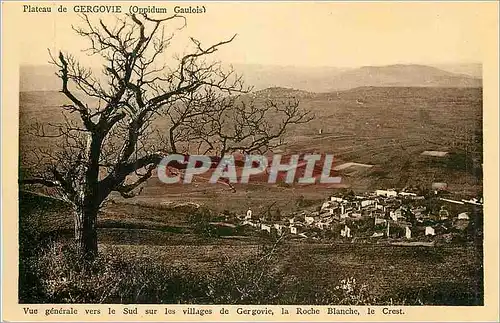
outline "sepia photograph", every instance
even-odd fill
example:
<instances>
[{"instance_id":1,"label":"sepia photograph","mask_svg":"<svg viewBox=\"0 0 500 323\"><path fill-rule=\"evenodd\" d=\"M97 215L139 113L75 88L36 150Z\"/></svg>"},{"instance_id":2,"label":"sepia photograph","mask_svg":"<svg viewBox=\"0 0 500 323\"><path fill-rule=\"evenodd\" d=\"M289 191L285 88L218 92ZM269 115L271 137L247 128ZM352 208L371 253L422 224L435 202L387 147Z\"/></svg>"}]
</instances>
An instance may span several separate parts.
<instances>
[{"instance_id":1,"label":"sepia photograph","mask_svg":"<svg viewBox=\"0 0 500 323\"><path fill-rule=\"evenodd\" d=\"M16 3L9 8L27 26L10 37L15 46L17 84L3 84L3 96L8 92L18 101L16 133L1 140L19 142L13 152L18 168L8 170L16 179L17 200L9 215L14 222L17 268L14 276L20 314L41 314L28 304L61 304L42 311L45 318L70 316L75 308L63 304L184 304L192 307L160 308L161 315L182 314L192 318L214 314L208 305L238 305L233 312L245 321L257 315L307 315L322 314L327 321L374 313L403 318L409 306L485 307L485 294L487 217L498 217L497 201L491 201L482 180L498 183L485 169L486 151L487 134L497 141L498 120L489 119L492 130L486 132L485 75L499 74L486 63L485 32L499 27L496 15L485 15L498 4L465 2L395 2L322 2L248 2L110 3ZM489 238L498 242L498 229L489 224ZM125 315L139 314L134 306L116 310ZM81 311L77 314L115 314L108 310ZM272 305L295 307L272 312Z\"/></svg>"}]
</instances>

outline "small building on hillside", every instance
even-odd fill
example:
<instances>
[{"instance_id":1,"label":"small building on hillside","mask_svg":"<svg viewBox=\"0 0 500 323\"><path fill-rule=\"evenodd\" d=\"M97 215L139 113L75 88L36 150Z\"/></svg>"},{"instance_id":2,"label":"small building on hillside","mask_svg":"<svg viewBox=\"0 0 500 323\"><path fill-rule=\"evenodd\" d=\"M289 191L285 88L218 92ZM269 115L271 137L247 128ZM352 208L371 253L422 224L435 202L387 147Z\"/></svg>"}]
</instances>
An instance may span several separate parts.
<instances>
[{"instance_id":1,"label":"small building on hillside","mask_svg":"<svg viewBox=\"0 0 500 323\"><path fill-rule=\"evenodd\" d=\"M411 239L411 230L407 225L405 228L405 238L407 239Z\"/></svg>"},{"instance_id":2,"label":"small building on hillside","mask_svg":"<svg viewBox=\"0 0 500 323\"><path fill-rule=\"evenodd\" d=\"M270 226L265 224L261 224L261 230L266 231L269 233L271 232L271 228Z\"/></svg>"},{"instance_id":3,"label":"small building on hillside","mask_svg":"<svg viewBox=\"0 0 500 323\"><path fill-rule=\"evenodd\" d=\"M324 202L321 207L321 210L323 210L331 207L332 205L331 203L327 201L328 202Z\"/></svg>"},{"instance_id":4,"label":"small building on hillside","mask_svg":"<svg viewBox=\"0 0 500 323\"><path fill-rule=\"evenodd\" d=\"M244 219L247 220L253 219L252 218L252 212L250 208L247 210L247 211Z\"/></svg>"},{"instance_id":5,"label":"small building on hillside","mask_svg":"<svg viewBox=\"0 0 500 323\"><path fill-rule=\"evenodd\" d=\"M374 200L364 200L362 201L361 202L361 207L365 207L376 203L376 201Z\"/></svg>"},{"instance_id":6,"label":"small building on hillside","mask_svg":"<svg viewBox=\"0 0 500 323\"><path fill-rule=\"evenodd\" d=\"M397 196L397 192L393 190L376 190L375 193L378 196L392 197L396 197Z\"/></svg>"},{"instance_id":7,"label":"small building on hillside","mask_svg":"<svg viewBox=\"0 0 500 323\"><path fill-rule=\"evenodd\" d=\"M351 230L346 224L344 228L344 229L341 230L341 236L344 237L350 238L351 236Z\"/></svg>"},{"instance_id":8,"label":"small building on hillside","mask_svg":"<svg viewBox=\"0 0 500 323\"><path fill-rule=\"evenodd\" d=\"M321 230L324 230L327 226L327 224L323 222L318 222L314 224L317 225L315 226Z\"/></svg>"},{"instance_id":9,"label":"small building on hillside","mask_svg":"<svg viewBox=\"0 0 500 323\"><path fill-rule=\"evenodd\" d=\"M463 213L458 214L458 219L461 220L469 220L469 216L467 212L463 212Z\"/></svg>"},{"instance_id":10,"label":"small building on hillside","mask_svg":"<svg viewBox=\"0 0 500 323\"><path fill-rule=\"evenodd\" d=\"M396 222L399 220L406 218L404 217L402 208L399 208L393 211L390 211L389 216L390 214L391 219Z\"/></svg>"},{"instance_id":11,"label":"small building on hillside","mask_svg":"<svg viewBox=\"0 0 500 323\"><path fill-rule=\"evenodd\" d=\"M334 202L338 202L339 203L344 202L344 199L340 197L338 197L332 196L331 198L330 196L330 201Z\"/></svg>"},{"instance_id":12,"label":"small building on hillside","mask_svg":"<svg viewBox=\"0 0 500 323\"><path fill-rule=\"evenodd\" d=\"M435 232L434 228L433 228L429 226L428 226L426 227L425 228L425 235L428 236L435 236Z\"/></svg>"}]
</instances>

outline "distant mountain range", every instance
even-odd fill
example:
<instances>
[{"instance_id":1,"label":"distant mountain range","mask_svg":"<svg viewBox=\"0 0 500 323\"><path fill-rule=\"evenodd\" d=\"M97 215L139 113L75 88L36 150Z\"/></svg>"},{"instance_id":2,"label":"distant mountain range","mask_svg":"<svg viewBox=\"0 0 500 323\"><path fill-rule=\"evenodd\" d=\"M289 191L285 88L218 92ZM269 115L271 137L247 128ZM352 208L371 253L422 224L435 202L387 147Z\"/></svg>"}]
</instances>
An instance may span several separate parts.
<instances>
[{"instance_id":1,"label":"distant mountain range","mask_svg":"<svg viewBox=\"0 0 500 323\"><path fill-rule=\"evenodd\" d=\"M292 88L312 92L329 92L337 90L345 90L360 87L372 86L377 87L397 86L406 87L482 87L482 68L481 64L442 65L446 70L431 66L408 64L409 65L399 64L398 65L376 66L366 66L359 68L344 69L328 67L324 68L317 67L311 68L281 67L254 65L235 65L235 70L243 75L248 84L253 85L257 90L272 87ZM459 73L451 71L461 71Z\"/></svg>"},{"instance_id":2,"label":"distant mountain range","mask_svg":"<svg viewBox=\"0 0 500 323\"><path fill-rule=\"evenodd\" d=\"M312 67L274 66L243 64L238 64L233 66L236 72L243 75L245 82L256 90L265 89L271 87L280 87L298 89L311 92L328 92L366 86L381 87L397 86L406 87L482 87L482 64L446 64L434 66L407 64L402 64L382 66L366 66L358 68ZM52 66L26 66L20 67L20 91L56 91L60 89L60 81L55 75L56 69Z\"/></svg>"},{"instance_id":3,"label":"distant mountain range","mask_svg":"<svg viewBox=\"0 0 500 323\"><path fill-rule=\"evenodd\" d=\"M377 87L384 86L425 87L479 87L483 84L481 80L464 74L458 74L446 71L433 67L422 65L391 65L387 66L367 66L343 72L333 77L330 84L332 90L343 90L366 86L373 86Z\"/></svg>"}]
</instances>

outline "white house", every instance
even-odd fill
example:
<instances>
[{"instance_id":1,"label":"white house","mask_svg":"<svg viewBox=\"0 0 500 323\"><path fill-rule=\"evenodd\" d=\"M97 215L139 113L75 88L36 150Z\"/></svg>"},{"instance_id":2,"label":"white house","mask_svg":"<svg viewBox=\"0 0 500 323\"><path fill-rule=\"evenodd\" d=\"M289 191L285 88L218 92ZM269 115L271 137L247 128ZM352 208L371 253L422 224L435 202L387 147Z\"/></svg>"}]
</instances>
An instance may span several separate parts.
<instances>
[{"instance_id":1,"label":"white house","mask_svg":"<svg viewBox=\"0 0 500 323\"><path fill-rule=\"evenodd\" d=\"M349 237L347 238L351 237L351 232L350 228L346 225L345 224L345 228L341 230L341 236L344 237Z\"/></svg>"},{"instance_id":2,"label":"white house","mask_svg":"<svg viewBox=\"0 0 500 323\"><path fill-rule=\"evenodd\" d=\"M409 227L407 225L405 228L405 235L406 239L411 239L411 231Z\"/></svg>"},{"instance_id":3,"label":"white house","mask_svg":"<svg viewBox=\"0 0 500 323\"><path fill-rule=\"evenodd\" d=\"M373 200L363 200L365 201L361 201L361 207L365 207L369 205L375 204L375 201Z\"/></svg>"},{"instance_id":4,"label":"white house","mask_svg":"<svg viewBox=\"0 0 500 323\"><path fill-rule=\"evenodd\" d=\"M248 209L246 213L245 220L250 220L252 217L252 213L251 209Z\"/></svg>"},{"instance_id":5,"label":"white house","mask_svg":"<svg viewBox=\"0 0 500 323\"><path fill-rule=\"evenodd\" d=\"M310 225L314 222L314 218L312 217L305 216L304 220L306 223L306 224Z\"/></svg>"},{"instance_id":6,"label":"white house","mask_svg":"<svg viewBox=\"0 0 500 323\"><path fill-rule=\"evenodd\" d=\"M297 228L295 227L290 227L290 230L291 234L297 234Z\"/></svg>"},{"instance_id":7,"label":"white house","mask_svg":"<svg viewBox=\"0 0 500 323\"><path fill-rule=\"evenodd\" d=\"M387 195L385 196L390 197L395 197L397 196L397 192L393 190L388 190L387 193Z\"/></svg>"},{"instance_id":8,"label":"white house","mask_svg":"<svg viewBox=\"0 0 500 323\"><path fill-rule=\"evenodd\" d=\"M325 223L321 222L317 222L316 224L316 228L317 227L322 230L324 229Z\"/></svg>"},{"instance_id":9,"label":"white house","mask_svg":"<svg viewBox=\"0 0 500 323\"><path fill-rule=\"evenodd\" d=\"M434 228L433 228L429 226L428 225L425 229L425 233L426 237L428 235L434 236L435 235L435 231Z\"/></svg>"},{"instance_id":10,"label":"white house","mask_svg":"<svg viewBox=\"0 0 500 323\"><path fill-rule=\"evenodd\" d=\"M399 208L394 211L390 211L390 216L393 221L398 221L399 218L404 218L403 213L401 208Z\"/></svg>"},{"instance_id":11,"label":"white house","mask_svg":"<svg viewBox=\"0 0 500 323\"><path fill-rule=\"evenodd\" d=\"M383 237L384 233L380 232L374 232L371 237Z\"/></svg>"},{"instance_id":12,"label":"white house","mask_svg":"<svg viewBox=\"0 0 500 323\"><path fill-rule=\"evenodd\" d=\"M330 203L327 201L326 203L325 201L322 205L321 210L323 210L330 207Z\"/></svg>"},{"instance_id":13,"label":"white house","mask_svg":"<svg viewBox=\"0 0 500 323\"><path fill-rule=\"evenodd\" d=\"M343 213L345 214L341 214L340 217L342 219L348 218L349 217L349 213Z\"/></svg>"},{"instance_id":14,"label":"white house","mask_svg":"<svg viewBox=\"0 0 500 323\"><path fill-rule=\"evenodd\" d=\"M330 198L330 201L335 202L339 202L339 203L344 201L342 198L333 196Z\"/></svg>"},{"instance_id":15,"label":"white house","mask_svg":"<svg viewBox=\"0 0 500 323\"><path fill-rule=\"evenodd\" d=\"M394 197L397 196L397 192L393 190L376 190L375 193L378 196Z\"/></svg>"},{"instance_id":16,"label":"white house","mask_svg":"<svg viewBox=\"0 0 500 323\"><path fill-rule=\"evenodd\" d=\"M261 226L261 230L266 231L270 233L271 229L271 227L267 225L263 224Z\"/></svg>"},{"instance_id":17,"label":"white house","mask_svg":"<svg viewBox=\"0 0 500 323\"><path fill-rule=\"evenodd\" d=\"M398 217L395 211L390 211L390 216L392 220L397 222L398 218Z\"/></svg>"}]
</instances>

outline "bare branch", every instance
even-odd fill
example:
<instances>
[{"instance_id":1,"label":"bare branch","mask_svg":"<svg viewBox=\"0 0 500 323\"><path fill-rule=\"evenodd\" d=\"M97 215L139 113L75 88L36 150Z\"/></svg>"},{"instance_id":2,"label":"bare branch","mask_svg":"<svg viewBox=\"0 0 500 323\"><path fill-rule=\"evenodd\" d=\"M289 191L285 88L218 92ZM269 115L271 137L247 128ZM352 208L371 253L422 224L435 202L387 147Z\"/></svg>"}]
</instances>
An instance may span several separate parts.
<instances>
[{"instance_id":1,"label":"bare branch","mask_svg":"<svg viewBox=\"0 0 500 323\"><path fill-rule=\"evenodd\" d=\"M61 52L55 58L50 51L51 63L59 68L57 75L61 80L62 92L69 101L60 106L64 116L61 121L37 125L30 131L31 135L44 138L51 144L36 152L37 172L29 181L55 188L80 208L98 208L111 192L115 191L130 198L137 189L145 184L163 157L172 153L191 154L195 153L218 156L239 151L248 154L266 151L283 143L286 132L290 126L308 122L312 117L299 108L299 103L296 99L283 102L255 100L246 95L252 89L245 86L241 75L237 75L232 68L223 68L221 63L211 59L214 53L235 40L236 34L225 40L206 46L196 39L191 38L190 48L171 65L163 61L177 30L186 27L185 16L174 15L163 18L153 18L146 15L127 15L123 18L118 17L114 25L82 14L82 26L73 27L74 31L90 43L85 53L101 59L102 65L99 74L85 67L72 55ZM137 177L133 183L126 182L134 173ZM182 170L183 165L172 165ZM223 182L234 190L232 184ZM181 26L176 25L175 21L181 21Z\"/></svg>"}]
</instances>

